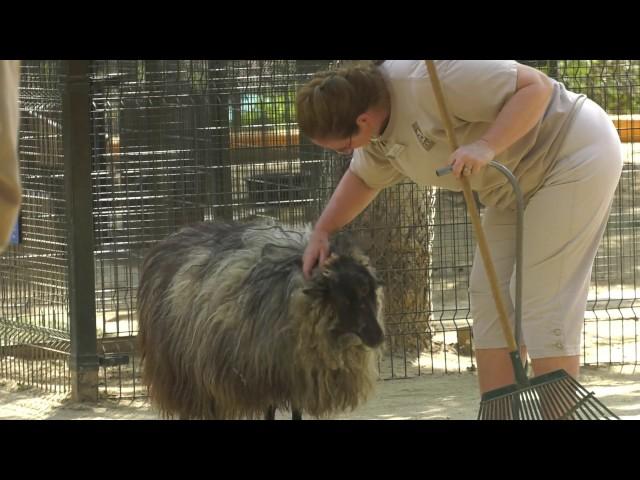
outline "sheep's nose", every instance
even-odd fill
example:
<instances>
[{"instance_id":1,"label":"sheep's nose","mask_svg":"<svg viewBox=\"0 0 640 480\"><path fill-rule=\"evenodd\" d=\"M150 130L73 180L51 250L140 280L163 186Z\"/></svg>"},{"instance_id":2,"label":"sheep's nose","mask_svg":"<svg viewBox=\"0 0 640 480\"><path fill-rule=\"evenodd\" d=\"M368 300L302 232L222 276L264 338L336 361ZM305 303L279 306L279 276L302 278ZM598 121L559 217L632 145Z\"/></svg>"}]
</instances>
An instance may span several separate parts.
<instances>
[{"instance_id":1,"label":"sheep's nose","mask_svg":"<svg viewBox=\"0 0 640 480\"><path fill-rule=\"evenodd\" d=\"M374 324L363 331L361 337L364 343L371 348L375 348L380 346L384 341L384 334L381 328L374 319Z\"/></svg>"}]
</instances>

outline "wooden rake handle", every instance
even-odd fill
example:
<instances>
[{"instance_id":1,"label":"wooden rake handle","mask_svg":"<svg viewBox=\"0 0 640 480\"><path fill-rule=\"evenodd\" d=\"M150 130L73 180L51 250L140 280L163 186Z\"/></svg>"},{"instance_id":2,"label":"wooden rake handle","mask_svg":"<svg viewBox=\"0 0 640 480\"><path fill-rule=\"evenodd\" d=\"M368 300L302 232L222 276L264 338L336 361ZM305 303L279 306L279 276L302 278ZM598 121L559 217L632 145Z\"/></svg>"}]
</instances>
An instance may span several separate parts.
<instances>
[{"instance_id":1,"label":"wooden rake handle","mask_svg":"<svg viewBox=\"0 0 640 480\"><path fill-rule=\"evenodd\" d=\"M498 283L497 276L486 238L468 179L463 174L460 179L468 211L475 231L477 242L486 270L504 336L510 352L518 351L513 332L509 323L504 301ZM457 149L458 145L452 123L448 111L437 72L433 60L425 60L442 121L444 125L452 153Z\"/></svg>"}]
</instances>

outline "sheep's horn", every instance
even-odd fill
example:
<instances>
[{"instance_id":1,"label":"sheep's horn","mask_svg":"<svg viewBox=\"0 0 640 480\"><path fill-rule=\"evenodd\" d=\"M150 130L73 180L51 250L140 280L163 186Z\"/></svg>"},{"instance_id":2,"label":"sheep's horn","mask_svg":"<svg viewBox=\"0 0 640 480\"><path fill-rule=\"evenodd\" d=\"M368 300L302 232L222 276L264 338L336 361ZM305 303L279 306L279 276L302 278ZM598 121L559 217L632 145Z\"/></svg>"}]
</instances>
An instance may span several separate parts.
<instances>
[{"instance_id":1,"label":"sheep's horn","mask_svg":"<svg viewBox=\"0 0 640 480\"><path fill-rule=\"evenodd\" d=\"M330 268L333 263L339 258L335 253L331 253L327 259L325 261L322 266L322 275L325 277L331 277L331 272Z\"/></svg>"},{"instance_id":2,"label":"sheep's horn","mask_svg":"<svg viewBox=\"0 0 640 480\"><path fill-rule=\"evenodd\" d=\"M332 265L339 257L337 254L333 253L331 253L324 263L323 266L328 267Z\"/></svg>"}]
</instances>

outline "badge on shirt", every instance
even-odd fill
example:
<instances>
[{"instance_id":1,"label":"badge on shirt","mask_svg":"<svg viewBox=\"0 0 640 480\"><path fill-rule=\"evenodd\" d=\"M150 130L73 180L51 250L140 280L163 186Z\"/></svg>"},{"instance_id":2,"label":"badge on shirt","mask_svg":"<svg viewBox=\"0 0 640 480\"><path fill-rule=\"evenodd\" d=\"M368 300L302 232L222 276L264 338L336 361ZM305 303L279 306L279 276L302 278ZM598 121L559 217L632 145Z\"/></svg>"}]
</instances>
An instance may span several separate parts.
<instances>
[{"instance_id":1,"label":"badge on shirt","mask_svg":"<svg viewBox=\"0 0 640 480\"><path fill-rule=\"evenodd\" d=\"M434 146L435 142L428 138L421 130L419 126L417 121L412 124L412 127L419 141L425 150L428 151Z\"/></svg>"}]
</instances>

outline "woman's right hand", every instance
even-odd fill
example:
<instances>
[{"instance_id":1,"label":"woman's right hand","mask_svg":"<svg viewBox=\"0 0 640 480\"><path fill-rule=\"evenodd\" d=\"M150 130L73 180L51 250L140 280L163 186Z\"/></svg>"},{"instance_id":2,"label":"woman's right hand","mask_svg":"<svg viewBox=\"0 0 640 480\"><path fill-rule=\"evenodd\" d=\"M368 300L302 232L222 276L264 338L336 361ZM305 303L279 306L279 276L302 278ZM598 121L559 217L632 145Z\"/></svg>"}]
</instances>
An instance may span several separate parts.
<instances>
[{"instance_id":1,"label":"woman's right hand","mask_svg":"<svg viewBox=\"0 0 640 480\"><path fill-rule=\"evenodd\" d=\"M309 280L313 269L318 263L321 267L330 254L329 240L330 232L336 232L351 221L366 208L375 197L379 191L368 187L358 176L347 169L341 180L336 188L323 212L316 222L303 256L303 272L305 279Z\"/></svg>"},{"instance_id":2,"label":"woman's right hand","mask_svg":"<svg viewBox=\"0 0 640 480\"><path fill-rule=\"evenodd\" d=\"M303 262L303 273L307 281L311 276L311 272L317 263L320 267L328 257L330 252L329 245L329 233L321 230L314 230L310 236L309 241L302 258Z\"/></svg>"}]
</instances>

